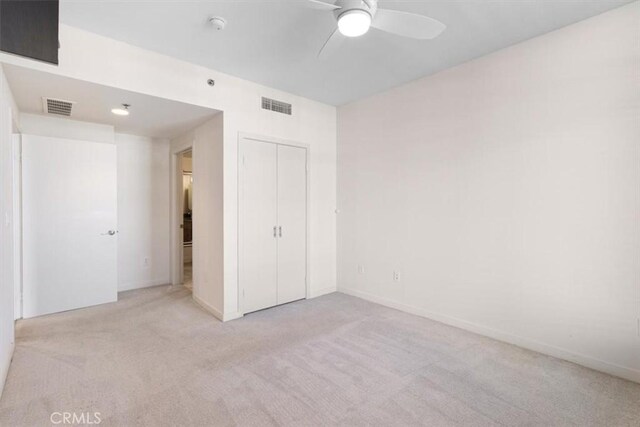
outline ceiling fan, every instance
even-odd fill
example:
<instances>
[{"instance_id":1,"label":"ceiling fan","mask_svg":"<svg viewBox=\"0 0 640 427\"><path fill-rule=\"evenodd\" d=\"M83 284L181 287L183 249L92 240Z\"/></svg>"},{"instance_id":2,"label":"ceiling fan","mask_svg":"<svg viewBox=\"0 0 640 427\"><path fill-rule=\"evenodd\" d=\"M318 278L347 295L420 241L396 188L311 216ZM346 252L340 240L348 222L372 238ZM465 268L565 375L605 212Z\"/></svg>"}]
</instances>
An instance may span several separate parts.
<instances>
[{"instance_id":1,"label":"ceiling fan","mask_svg":"<svg viewBox=\"0 0 640 427\"><path fill-rule=\"evenodd\" d=\"M418 39L433 39L442 33L446 27L443 23L427 16L389 9L378 8L378 0L338 0L334 3L330 3L319 0L306 0L306 4L313 8L333 12L337 22L337 27L331 34L318 53L318 57L322 58L328 56L337 49L345 37L358 37L364 35L372 27L390 33L406 37Z\"/></svg>"}]
</instances>

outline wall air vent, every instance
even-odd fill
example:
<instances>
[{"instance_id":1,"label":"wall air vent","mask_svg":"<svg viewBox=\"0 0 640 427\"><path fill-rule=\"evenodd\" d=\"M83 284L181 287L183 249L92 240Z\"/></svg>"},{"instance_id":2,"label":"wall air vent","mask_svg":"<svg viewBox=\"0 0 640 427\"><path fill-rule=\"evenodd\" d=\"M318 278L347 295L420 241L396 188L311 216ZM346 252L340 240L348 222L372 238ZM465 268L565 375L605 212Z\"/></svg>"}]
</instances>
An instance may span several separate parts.
<instances>
[{"instance_id":1,"label":"wall air vent","mask_svg":"<svg viewBox=\"0 0 640 427\"><path fill-rule=\"evenodd\" d=\"M53 114L67 117L71 116L72 109L74 102L57 99L49 98L44 97L43 100L43 109L46 114Z\"/></svg>"},{"instance_id":2,"label":"wall air vent","mask_svg":"<svg viewBox=\"0 0 640 427\"><path fill-rule=\"evenodd\" d=\"M268 110L288 115L292 115L292 105L284 102L271 99L270 98L262 97L262 108Z\"/></svg>"}]
</instances>

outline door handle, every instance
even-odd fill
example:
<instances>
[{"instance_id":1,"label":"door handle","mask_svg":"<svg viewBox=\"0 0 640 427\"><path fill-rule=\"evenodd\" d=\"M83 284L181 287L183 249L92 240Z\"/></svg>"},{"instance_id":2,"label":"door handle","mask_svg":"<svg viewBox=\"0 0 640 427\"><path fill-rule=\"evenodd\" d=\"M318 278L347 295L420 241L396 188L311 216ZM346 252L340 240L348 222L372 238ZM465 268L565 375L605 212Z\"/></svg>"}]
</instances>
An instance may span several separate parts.
<instances>
[{"instance_id":1,"label":"door handle","mask_svg":"<svg viewBox=\"0 0 640 427\"><path fill-rule=\"evenodd\" d=\"M282 226L279 226L279 237L282 237Z\"/></svg>"},{"instance_id":2,"label":"door handle","mask_svg":"<svg viewBox=\"0 0 640 427\"><path fill-rule=\"evenodd\" d=\"M277 236L277 228L275 225L273 228L273 237L276 238Z\"/></svg>"},{"instance_id":3,"label":"door handle","mask_svg":"<svg viewBox=\"0 0 640 427\"><path fill-rule=\"evenodd\" d=\"M116 234L116 231L114 230L110 230L106 233L101 233L101 235L107 235L112 236Z\"/></svg>"}]
</instances>

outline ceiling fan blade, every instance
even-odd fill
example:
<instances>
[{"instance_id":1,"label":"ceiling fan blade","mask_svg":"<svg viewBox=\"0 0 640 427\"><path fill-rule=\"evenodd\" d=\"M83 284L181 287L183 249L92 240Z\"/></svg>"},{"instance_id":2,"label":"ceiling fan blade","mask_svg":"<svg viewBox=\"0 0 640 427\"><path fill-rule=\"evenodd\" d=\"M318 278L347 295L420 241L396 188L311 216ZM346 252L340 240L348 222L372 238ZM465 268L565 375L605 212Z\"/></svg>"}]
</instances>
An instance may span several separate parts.
<instances>
[{"instance_id":1,"label":"ceiling fan blade","mask_svg":"<svg viewBox=\"0 0 640 427\"><path fill-rule=\"evenodd\" d=\"M344 40L344 36L340 33L337 27L324 44L318 53L318 58L324 59L328 57L339 48Z\"/></svg>"},{"instance_id":2,"label":"ceiling fan blade","mask_svg":"<svg viewBox=\"0 0 640 427\"><path fill-rule=\"evenodd\" d=\"M446 27L446 25L432 18L425 16L401 11L386 9L378 9L371 26L380 30L406 37L418 39L433 39L442 33Z\"/></svg>"},{"instance_id":3,"label":"ceiling fan blade","mask_svg":"<svg viewBox=\"0 0 640 427\"><path fill-rule=\"evenodd\" d=\"M334 4L333 4L318 0L306 0L303 4L309 7L314 9L331 11L334 10L341 9L341 7Z\"/></svg>"}]
</instances>

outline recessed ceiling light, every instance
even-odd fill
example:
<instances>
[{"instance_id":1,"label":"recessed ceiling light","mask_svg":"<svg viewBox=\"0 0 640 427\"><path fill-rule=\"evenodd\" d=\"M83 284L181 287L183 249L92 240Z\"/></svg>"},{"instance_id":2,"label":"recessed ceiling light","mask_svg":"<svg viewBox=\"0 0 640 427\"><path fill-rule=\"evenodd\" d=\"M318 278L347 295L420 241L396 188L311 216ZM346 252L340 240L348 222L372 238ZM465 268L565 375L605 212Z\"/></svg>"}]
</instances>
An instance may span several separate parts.
<instances>
[{"instance_id":1,"label":"recessed ceiling light","mask_svg":"<svg viewBox=\"0 0 640 427\"><path fill-rule=\"evenodd\" d=\"M113 108L111 111L113 114L121 116L128 116L129 114L129 110L128 110L130 106L129 104L122 104L122 108Z\"/></svg>"},{"instance_id":2,"label":"recessed ceiling light","mask_svg":"<svg viewBox=\"0 0 640 427\"><path fill-rule=\"evenodd\" d=\"M338 17L338 26L340 33L348 37L356 37L361 36L368 32L371 22L371 15L363 10L349 10Z\"/></svg>"}]
</instances>

